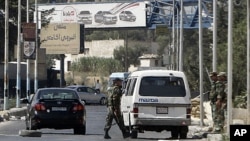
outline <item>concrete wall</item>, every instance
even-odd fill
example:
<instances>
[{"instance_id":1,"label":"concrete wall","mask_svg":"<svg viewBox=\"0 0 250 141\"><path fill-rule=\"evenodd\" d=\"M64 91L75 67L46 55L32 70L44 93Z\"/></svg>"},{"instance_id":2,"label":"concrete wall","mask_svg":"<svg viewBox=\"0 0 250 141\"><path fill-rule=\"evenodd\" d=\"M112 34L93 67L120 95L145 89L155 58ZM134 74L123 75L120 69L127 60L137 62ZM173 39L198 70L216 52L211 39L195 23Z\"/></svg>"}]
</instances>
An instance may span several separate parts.
<instances>
[{"instance_id":1,"label":"concrete wall","mask_svg":"<svg viewBox=\"0 0 250 141\"><path fill-rule=\"evenodd\" d=\"M71 55L73 54L66 54L65 53L66 57L64 61L64 71L67 72L68 72L68 61L74 61L82 57L96 57L111 58L113 57L113 53L114 49L121 47L124 47L125 42L124 41L124 40L94 40L90 42L85 42L85 50L83 54ZM60 60L55 60L56 62L55 69L58 70L60 69Z\"/></svg>"}]
</instances>

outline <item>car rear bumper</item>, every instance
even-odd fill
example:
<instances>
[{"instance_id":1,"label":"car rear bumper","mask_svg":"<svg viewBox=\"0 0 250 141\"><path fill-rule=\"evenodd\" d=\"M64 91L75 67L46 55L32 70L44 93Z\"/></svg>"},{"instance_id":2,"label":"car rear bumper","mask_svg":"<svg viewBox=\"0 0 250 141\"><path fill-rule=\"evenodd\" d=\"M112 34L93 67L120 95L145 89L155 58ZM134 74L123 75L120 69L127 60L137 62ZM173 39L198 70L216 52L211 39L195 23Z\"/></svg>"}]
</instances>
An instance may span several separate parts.
<instances>
[{"instance_id":1,"label":"car rear bumper","mask_svg":"<svg viewBox=\"0 0 250 141\"><path fill-rule=\"evenodd\" d=\"M163 119L147 118L142 118L138 119L134 119L131 124L134 125L146 125L161 126L187 126L191 125L191 120L189 119Z\"/></svg>"},{"instance_id":2,"label":"car rear bumper","mask_svg":"<svg viewBox=\"0 0 250 141\"><path fill-rule=\"evenodd\" d=\"M33 123L36 127L41 128L52 128L65 129L77 127L82 126L84 126L86 123L85 119L83 115L76 115L72 116L36 116L32 118Z\"/></svg>"}]
</instances>

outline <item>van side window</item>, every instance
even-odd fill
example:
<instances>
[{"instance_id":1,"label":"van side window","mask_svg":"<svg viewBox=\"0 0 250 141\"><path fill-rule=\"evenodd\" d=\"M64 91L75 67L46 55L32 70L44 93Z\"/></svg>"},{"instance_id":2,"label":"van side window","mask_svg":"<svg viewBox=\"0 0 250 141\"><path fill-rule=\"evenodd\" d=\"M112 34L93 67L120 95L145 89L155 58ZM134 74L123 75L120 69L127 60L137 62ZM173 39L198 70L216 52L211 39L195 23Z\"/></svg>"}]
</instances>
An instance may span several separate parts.
<instances>
[{"instance_id":1,"label":"van side window","mask_svg":"<svg viewBox=\"0 0 250 141\"><path fill-rule=\"evenodd\" d=\"M132 79L131 80L131 81L129 85L128 86L128 91L127 95L130 96L132 96L134 91L135 85L137 80L138 79L134 78Z\"/></svg>"}]
</instances>

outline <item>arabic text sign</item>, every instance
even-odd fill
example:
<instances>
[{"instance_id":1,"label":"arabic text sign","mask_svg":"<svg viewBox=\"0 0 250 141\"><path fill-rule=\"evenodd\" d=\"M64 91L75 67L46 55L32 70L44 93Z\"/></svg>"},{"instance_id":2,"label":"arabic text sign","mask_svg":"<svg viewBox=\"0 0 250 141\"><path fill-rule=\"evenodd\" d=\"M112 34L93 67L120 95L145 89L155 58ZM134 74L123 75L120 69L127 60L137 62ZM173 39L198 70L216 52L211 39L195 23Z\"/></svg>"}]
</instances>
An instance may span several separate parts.
<instances>
[{"instance_id":1,"label":"arabic text sign","mask_svg":"<svg viewBox=\"0 0 250 141\"><path fill-rule=\"evenodd\" d=\"M52 23L54 24L49 24L48 27L42 28L41 31L41 46L39 47L43 48L46 48L46 54L78 54L80 51L80 25L76 23Z\"/></svg>"}]
</instances>

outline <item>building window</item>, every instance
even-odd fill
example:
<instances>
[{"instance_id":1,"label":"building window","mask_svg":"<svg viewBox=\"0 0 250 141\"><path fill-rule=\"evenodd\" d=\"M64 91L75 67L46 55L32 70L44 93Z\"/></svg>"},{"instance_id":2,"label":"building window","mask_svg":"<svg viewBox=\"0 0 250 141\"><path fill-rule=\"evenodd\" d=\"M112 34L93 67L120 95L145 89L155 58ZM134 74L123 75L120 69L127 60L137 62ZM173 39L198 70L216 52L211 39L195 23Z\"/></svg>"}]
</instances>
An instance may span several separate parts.
<instances>
[{"instance_id":1,"label":"building window","mask_svg":"<svg viewBox=\"0 0 250 141\"><path fill-rule=\"evenodd\" d=\"M71 65L71 61L67 61L67 67L68 65L67 70L67 71L71 71L72 70Z\"/></svg>"},{"instance_id":2,"label":"building window","mask_svg":"<svg viewBox=\"0 0 250 141\"><path fill-rule=\"evenodd\" d=\"M155 60L155 66L158 66L159 64L158 60Z\"/></svg>"}]
</instances>

